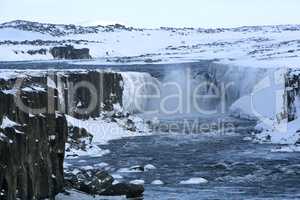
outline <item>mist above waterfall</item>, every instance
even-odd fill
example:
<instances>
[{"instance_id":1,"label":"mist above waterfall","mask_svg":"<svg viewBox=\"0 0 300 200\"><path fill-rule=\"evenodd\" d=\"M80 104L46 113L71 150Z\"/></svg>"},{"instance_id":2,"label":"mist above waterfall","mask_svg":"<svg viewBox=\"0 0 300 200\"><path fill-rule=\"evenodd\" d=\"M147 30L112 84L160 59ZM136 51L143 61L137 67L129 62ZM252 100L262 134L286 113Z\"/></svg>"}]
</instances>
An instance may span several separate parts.
<instances>
[{"instance_id":1,"label":"mist above waterfall","mask_svg":"<svg viewBox=\"0 0 300 200\"><path fill-rule=\"evenodd\" d=\"M136 73L130 72L122 73L124 85L123 98L123 106L125 110L131 113L140 113L157 116L175 116L198 115L202 117L216 115L224 114L228 113L230 106L240 98L251 93L253 88L266 74L266 70L262 69L232 67L223 65L212 65L190 66L186 65L176 65L163 68L160 73L158 78L153 77L148 73Z\"/></svg>"},{"instance_id":2,"label":"mist above waterfall","mask_svg":"<svg viewBox=\"0 0 300 200\"><path fill-rule=\"evenodd\" d=\"M166 68L163 73L161 80L146 75L130 74L127 73L123 75L124 82L124 107L128 112L149 114L166 115L192 115L199 114L206 115L217 114L222 96L223 94L220 87L218 86L203 72L197 75L197 71L193 70L189 67L178 66L170 68Z\"/></svg>"}]
</instances>

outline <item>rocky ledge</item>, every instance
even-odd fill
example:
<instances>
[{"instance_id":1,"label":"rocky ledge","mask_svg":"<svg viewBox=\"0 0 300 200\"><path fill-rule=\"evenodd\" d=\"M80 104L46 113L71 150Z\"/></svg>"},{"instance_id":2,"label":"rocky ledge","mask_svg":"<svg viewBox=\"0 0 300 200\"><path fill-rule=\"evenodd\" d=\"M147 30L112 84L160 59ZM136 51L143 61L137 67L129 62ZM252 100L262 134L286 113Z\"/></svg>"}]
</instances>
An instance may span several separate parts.
<instances>
[{"instance_id":1,"label":"rocky ledge","mask_svg":"<svg viewBox=\"0 0 300 200\"><path fill-rule=\"evenodd\" d=\"M65 149L65 143L67 139L68 131L66 118L61 114L57 112L52 114L42 113L35 115L28 113L17 106L15 102L14 94L5 90L0 92L0 121L2 121L0 129L0 181L1 195L3 199L14 200L18 198L23 199L41 199L49 197L53 199L55 195L62 191L64 187L63 165ZM21 101L25 104L35 106L43 105L47 100L47 93L42 91L38 93L31 91L23 91L20 96Z\"/></svg>"},{"instance_id":2,"label":"rocky ledge","mask_svg":"<svg viewBox=\"0 0 300 200\"><path fill-rule=\"evenodd\" d=\"M98 116L104 111L111 111L116 103L122 105L122 77L119 73L96 71L77 71L61 72L41 73L20 73L21 81L18 85L18 74L0 79L0 192L0 199L14 200L18 198L26 200L31 199L54 199L57 194L71 188L93 195L107 195L111 196L122 195L129 197L141 197L144 190L143 186L124 183L114 184L114 180L106 171L92 170L72 169L72 173L63 169L67 141L73 141L75 148L86 148L80 141L81 137L92 138L91 134L83 129L68 126L65 113L77 119L85 119ZM73 90L77 83L81 83L89 81L97 98L96 105L89 113L76 112L80 109L86 108L92 100L92 95L83 86ZM74 170L78 172L73 174Z\"/></svg>"}]
</instances>

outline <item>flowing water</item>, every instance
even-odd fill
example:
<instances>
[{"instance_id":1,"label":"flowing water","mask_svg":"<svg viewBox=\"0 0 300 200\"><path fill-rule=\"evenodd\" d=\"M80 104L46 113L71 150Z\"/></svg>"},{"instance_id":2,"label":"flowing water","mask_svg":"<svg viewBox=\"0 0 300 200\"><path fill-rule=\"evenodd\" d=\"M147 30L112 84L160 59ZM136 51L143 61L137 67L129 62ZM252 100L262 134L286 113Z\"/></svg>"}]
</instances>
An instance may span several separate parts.
<instances>
[{"instance_id":1,"label":"flowing water","mask_svg":"<svg viewBox=\"0 0 300 200\"><path fill-rule=\"evenodd\" d=\"M166 199L190 200L201 199L300 199L300 160L299 153L272 153L271 150L277 147L274 145L263 145L253 143L245 139L249 134L253 127L253 122L237 120L237 132L222 132L198 133L194 132L190 134L184 133L159 133L149 136L143 136L112 141L109 145L100 147L110 149L111 153L99 158L81 158L78 160L73 160L72 164L81 167L87 165L96 165L104 162L110 164L106 168L111 173L120 176L119 181L145 180L145 199ZM202 177L209 181L205 184L185 185L180 184L181 181L190 179L194 177ZM157 168L144 172L137 172L128 170L131 166L142 165L152 164ZM165 185L154 185L150 184L155 180L161 180ZM171 120L161 122L169 124ZM179 120L173 119L177 124Z\"/></svg>"},{"instance_id":2,"label":"flowing water","mask_svg":"<svg viewBox=\"0 0 300 200\"><path fill-rule=\"evenodd\" d=\"M178 114L166 115L160 114L156 116L160 121L153 128L153 135L129 138L112 141L107 145L101 146L101 148L110 150L109 154L98 158L82 157L70 160L69 163L79 167L101 165L120 181L145 180L145 200L152 200L157 199L166 200L173 199L184 200L215 199L300 199L300 153L276 153L271 151L277 145L257 144L248 140L255 125L254 121L243 120L231 117L224 113L218 115L206 116L199 115L195 112L190 112L182 115ZM136 71L149 72L153 76L161 80L171 79L165 75L173 73L165 73L173 69L188 67L198 73L205 71L210 62L206 61L201 63L191 63L174 65L112 66L81 66L62 63L52 63L48 64L40 63L16 63L12 64L2 63L0 68L16 68L20 69L29 68L33 69L64 68L111 68L122 71ZM128 170L131 166L152 164L157 168L141 172L133 172ZM187 179L201 177L209 181L204 184L183 185L179 183ZM176 70L170 78L180 83L184 80L177 78L181 75ZM165 184L157 185L150 184L155 180L160 180ZM154 116L142 115L146 120ZM193 125L191 129L185 127L185 125ZM200 126L209 125L206 129ZM214 123L218 126L209 126ZM102 164L107 162L108 166ZM187 87L183 82L182 86ZM174 124L178 126L168 126Z\"/></svg>"}]
</instances>

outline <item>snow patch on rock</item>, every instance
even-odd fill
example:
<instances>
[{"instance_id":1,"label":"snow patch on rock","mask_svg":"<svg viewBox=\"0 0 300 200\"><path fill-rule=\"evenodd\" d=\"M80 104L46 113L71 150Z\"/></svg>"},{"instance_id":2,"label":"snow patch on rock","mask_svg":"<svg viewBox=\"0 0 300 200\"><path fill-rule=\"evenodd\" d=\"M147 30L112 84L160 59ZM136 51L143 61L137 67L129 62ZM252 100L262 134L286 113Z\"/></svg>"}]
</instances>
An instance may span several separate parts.
<instances>
[{"instance_id":1,"label":"snow patch on rock","mask_svg":"<svg viewBox=\"0 0 300 200\"><path fill-rule=\"evenodd\" d=\"M10 128L17 126L21 126L19 124L11 120L6 116L4 116L2 120L2 123L0 127L1 129Z\"/></svg>"}]
</instances>

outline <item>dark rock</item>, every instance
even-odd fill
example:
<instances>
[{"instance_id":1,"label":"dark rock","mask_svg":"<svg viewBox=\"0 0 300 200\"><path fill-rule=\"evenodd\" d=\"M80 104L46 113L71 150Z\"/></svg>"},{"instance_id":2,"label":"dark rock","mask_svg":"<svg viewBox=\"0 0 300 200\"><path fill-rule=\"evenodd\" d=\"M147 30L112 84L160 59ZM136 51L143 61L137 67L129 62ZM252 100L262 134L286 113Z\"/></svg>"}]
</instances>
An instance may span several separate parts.
<instances>
[{"instance_id":1,"label":"dark rock","mask_svg":"<svg viewBox=\"0 0 300 200\"><path fill-rule=\"evenodd\" d=\"M130 167L130 170L133 171L137 171L144 172L145 170L144 166L142 166L136 165L138 166L134 166Z\"/></svg>"},{"instance_id":2,"label":"dark rock","mask_svg":"<svg viewBox=\"0 0 300 200\"><path fill-rule=\"evenodd\" d=\"M41 54L42 55L46 55L47 51L47 49L41 48L43 49L35 50L28 50L27 53L31 55Z\"/></svg>"},{"instance_id":3,"label":"dark rock","mask_svg":"<svg viewBox=\"0 0 300 200\"><path fill-rule=\"evenodd\" d=\"M105 191L101 193L101 195L108 196L119 196L126 195L127 198L135 198L142 197L143 195L144 190L144 186L140 185L131 184L123 183L119 183L115 185L113 185L105 190Z\"/></svg>"},{"instance_id":4,"label":"dark rock","mask_svg":"<svg viewBox=\"0 0 300 200\"><path fill-rule=\"evenodd\" d=\"M145 59L144 62L147 63L151 63L160 62L163 60L161 59L155 59L147 58L149 59Z\"/></svg>"},{"instance_id":5,"label":"dark rock","mask_svg":"<svg viewBox=\"0 0 300 200\"><path fill-rule=\"evenodd\" d=\"M68 46L60 47L55 47L50 50L50 52L55 59L90 59L92 58L89 53L89 49L87 48L80 49L76 49L72 46L70 45L66 45Z\"/></svg>"},{"instance_id":6,"label":"dark rock","mask_svg":"<svg viewBox=\"0 0 300 200\"><path fill-rule=\"evenodd\" d=\"M67 188L71 188L86 193L90 195L115 196L125 196L129 198L135 198L143 196L144 188L142 185L129 184L125 183L120 183L113 185L114 178L106 172L97 169L91 170L87 170L77 169L76 174L71 171L65 173L65 184Z\"/></svg>"},{"instance_id":7,"label":"dark rock","mask_svg":"<svg viewBox=\"0 0 300 200\"><path fill-rule=\"evenodd\" d=\"M65 100L60 103L58 110L80 119L87 119L91 117L94 118L99 117L101 112L106 111L113 111L113 105L118 103L118 104L122 105L122 101L123 89L120 84L123 79L121 75L117 73L104 72L94 71L88 71L84 73L66 73L65 76L56 76L54 77L56 85L58 85L61 92ZM96 99L95 106L93 109L86 113L86 112L83 113L79 111L84 109L88 108L93 99L91 93L88 89L84 87L80 87L76 88L76 85L83 82L88 82L95 90L93 94ZM71 96L75 97L72 99L68 98Z\"/></svg>"},{"instance_id":8,"label":"dark rock","mask_svg":"<svg viewBox=\"0 0 300 200\"><path fill-rule=\"evenodd\" d=\"M98 117L102 111L112 111L115 103L122 105L122 95L123 89L120 83L122 80L122 76L116 73L93 71L87 71L85 72L70 72L54 74L48 77L44 74L33 76L25 76L23 83L17 94L13 88L17 78L13 78L8 80L0 79L0 126L4 118L14 122L14 126L0 128L0 193L4 193L0 198L1 199L15 200L17 197L24 200L31 199L40 199L47 198L54 199L55 195L64 190L64 177L63 164L68 133L70 131L70 139L79 143L79 148L81 138L89 138L90 141L93 136L83 129L74 127L68 128L64 112L76 118L85 119L92 117ZM112 186L113 178L105 172L97 171L82 172L81 177L77 177L70 178L66 175L67 182L79 190L94 194L100 194L107 188ZM87 81L95 87L97 98L96 107L88 113L76 113L78 108L86 108L91 100L91 96L85 88L78 88L76 91L71 87L82 81ZM29 108L22 109L16 105L15 96L19 96L22 103ZM49 77L51 78L55 88L47 87ZM32 108L39 109L45 107L45 109L37 113L32 113ZM128 191L133 191L129 187ZM81 106L77 106L80 102Z\"/></svg>"},{"instance_id":9,"label":"dark rock","mask_svg":"<svg viewBox=\"0 0 300 200\"><path fill-rule=\"evenodd\" d=\"M8 200L14 200L18 197L22 199L37 199L48 198L53 199L57 193L63 191L63 166L65 146L67 135L67 123L64 116L55 114L41 113L41 115L31 116L19 108L15 103L13 94L7 94L0 91L0 122L5 118L15 122L17 126L0 129L0 133L6 137L0 141L0 187L4 194ZM47 98L47 93L33 93L27 92L20 95L22 100L26 105L43 106Z\"/></svg>"},{"instance_id":10,"label":"dark rock","mask_svg":"<svg viewBox=\"0 0 300 200\"><path fill-rule=\"evenodd\" d=\"M87 151L87 149L91 144L93 137L93 135L89 133L83 128L73 127L69 127L68 130L69 130L68 135L68 142L69 146L66 149L67 152L70 152L71 149L86 151ZM72 156L76 156L78 155L74 155Z\"/></svg>"},{"instance_id":11,"label":"dark rock","mask_svg":"<svg viewBox=\"0 0 300 200\"><path fill-rule=\"evenodd\" d=\"M111 187L112 184L114 180L112 176L111 176L106 172L98 170L81 170L76 174L70 173L66 173L65 176L66 186L69 187L73 188L79 191L84 192L91 195L98 195L105 191L107 188Z\"/></svg>"},{"instance_id":12,"label":"dark rock","mask_svg":"<svg viewBox=\"0 0 300 200\"><path fill-rule=\"evenodd\" d=\"M131 131L135 132L136 131L136 127L134 122L130 119L128 119L126 123L127 128L130 132Z\"/></svg>"},{"instance_id":13,"label":"dark rock","mask_svg":"<svg viewBox=\"0 0 300 200\"><path fill-rule=\"evenodd\" d=\"M289 69L287 73L285 75L285 98L287 107L284 113L282 113L282 116L279 116L283 119L288 119L288 122L295 120L297 117L297 112L299 112L296 107L296 99L299 97L300 93L300 71L297 69Z\"/></svg>"}]
</instances>

